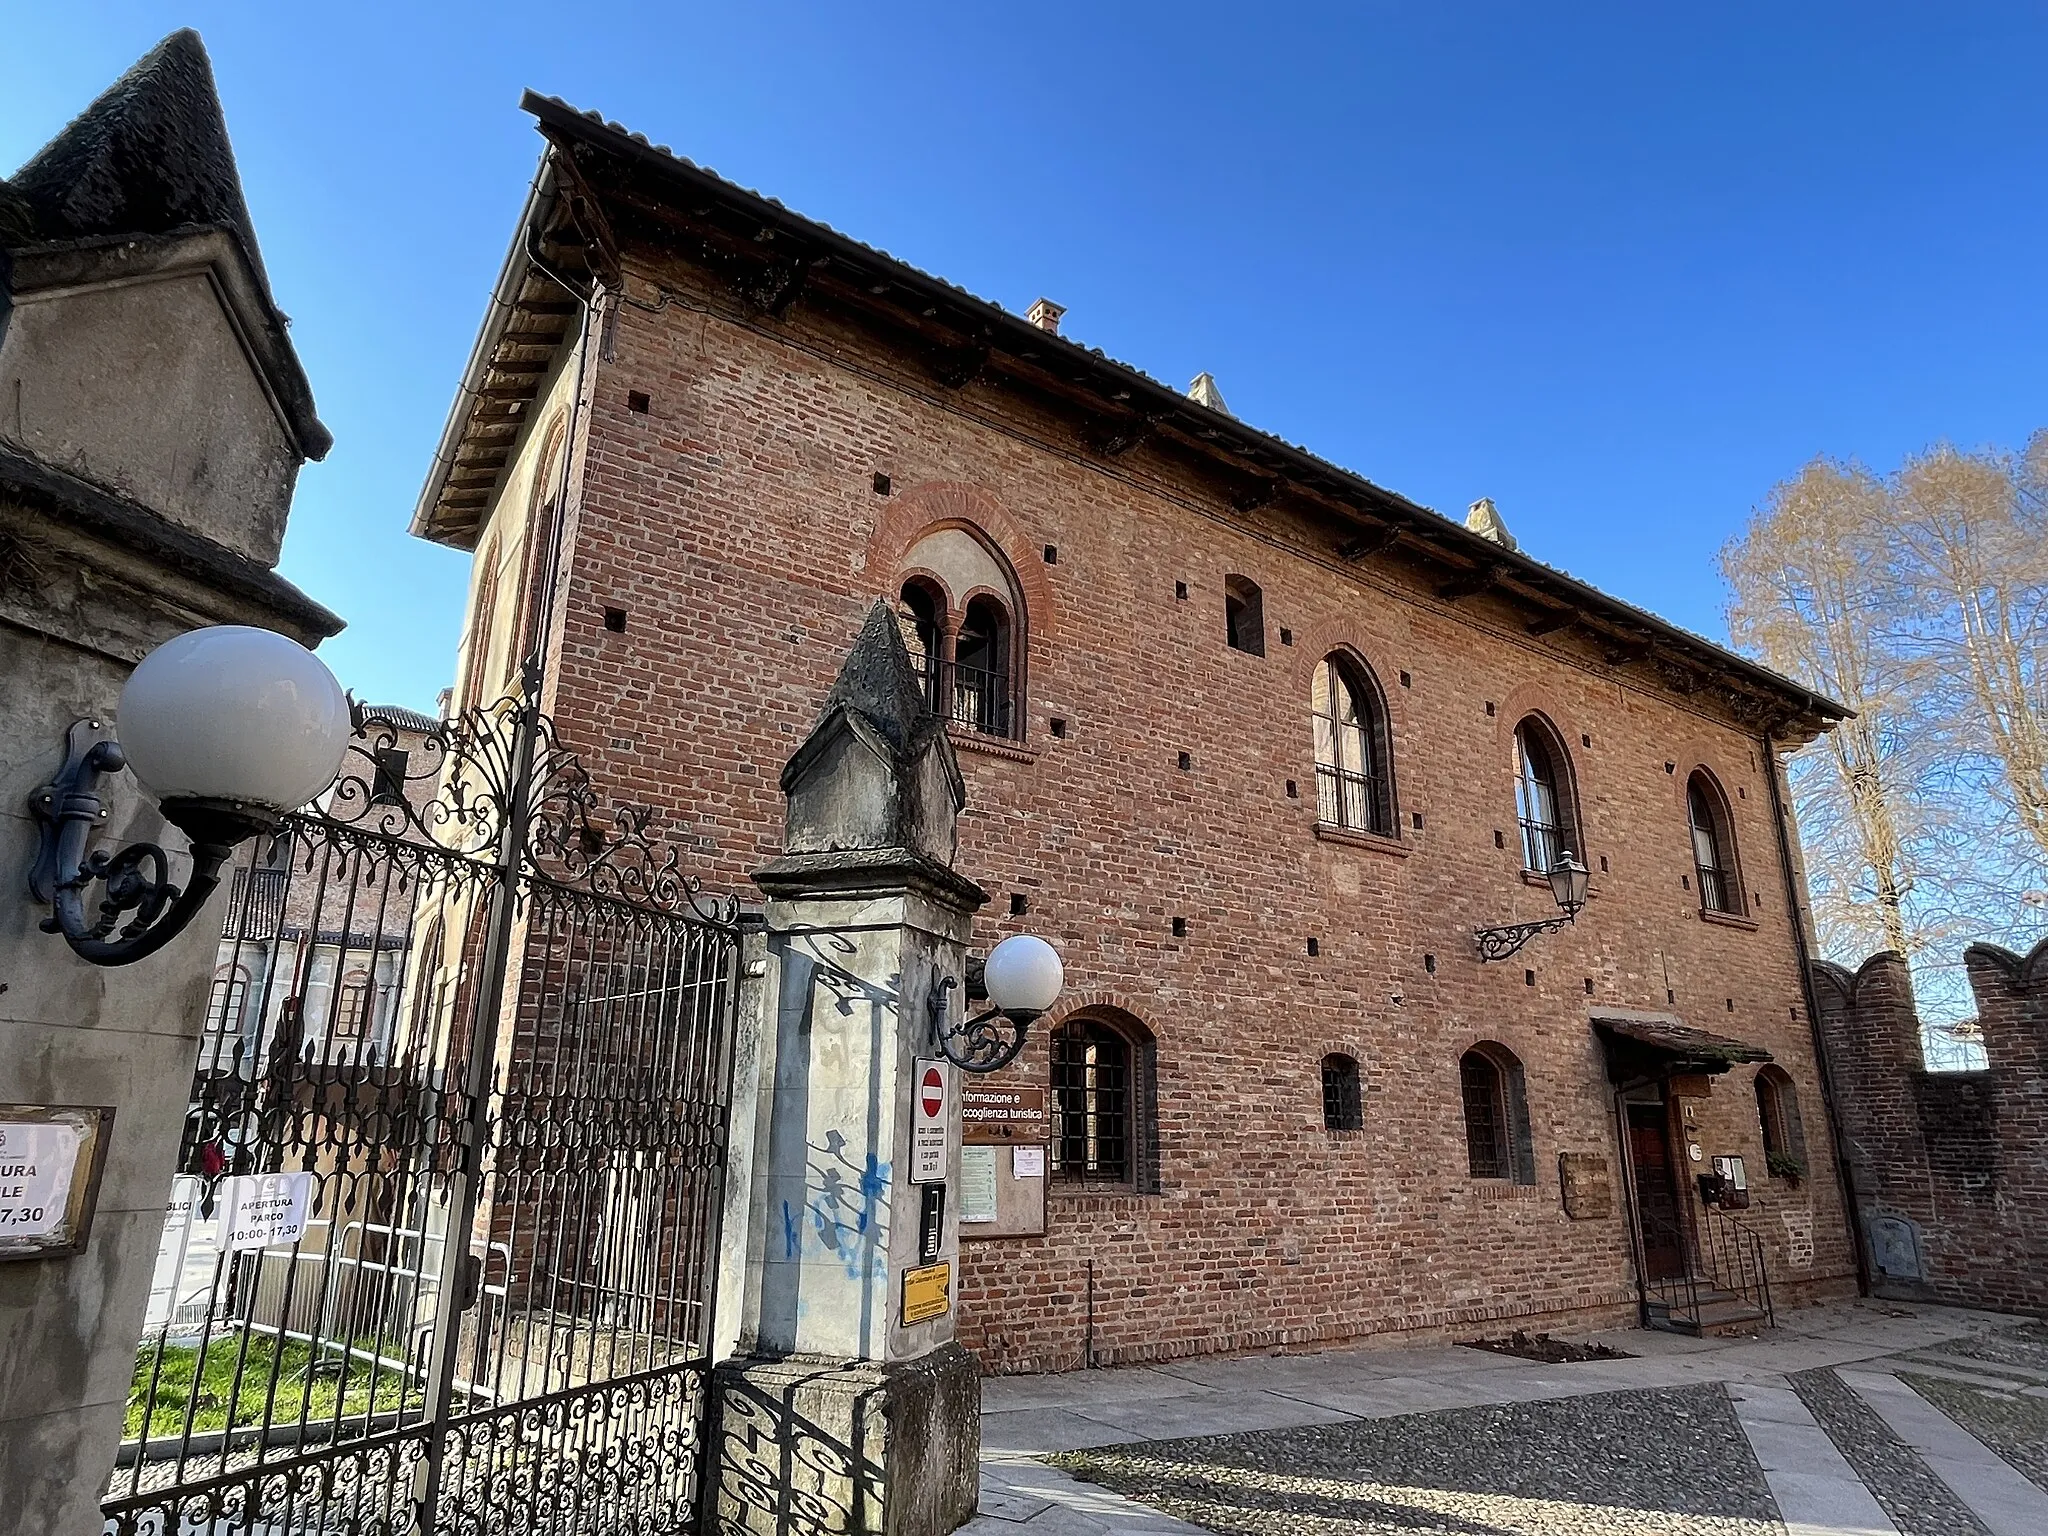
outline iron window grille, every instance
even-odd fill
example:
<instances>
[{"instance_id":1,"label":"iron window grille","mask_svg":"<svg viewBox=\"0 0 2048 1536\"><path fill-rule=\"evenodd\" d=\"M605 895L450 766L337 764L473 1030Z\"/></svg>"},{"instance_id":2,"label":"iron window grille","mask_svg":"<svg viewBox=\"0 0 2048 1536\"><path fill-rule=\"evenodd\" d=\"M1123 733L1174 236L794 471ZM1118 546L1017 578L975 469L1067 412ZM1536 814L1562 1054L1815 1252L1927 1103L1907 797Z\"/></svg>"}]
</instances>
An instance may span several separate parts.
<instances>
[{"instance_id":1,"label":"iron window grille","mask_svg":"<svg viewBox=\"0 0 2048 1536\"><path fill-rule=\"evenodd\" d=\"M1358 1063L1348 1056L1333 1054L1324 1058L1322 1064L1323 1108L1325 1129L1331 1131L1357 1131L1363 1129L1361 1081Z\"/></svg>"},{"instance_id":2,"label":"iron window grille","mask_svg":"<svg viewBox=\"0 0 2048 1536\"><path fill-rule=\"evenodd\" d=\"M1315 669L1312 697L1312 715L1316 761L1318 818L1322 824L1391 836L1393 832L1389 798L1379 767L1379 729L1375 712L1369 707L1367 692L1330 658Z\"/></svg>"},{"instance_id":3,"label":"iron window grille","mask_svg":"<svg viewBox=\"0 0 2048 1536\"><path fill-rule=\"evenodd\" d=\"M1472 1178L1506 1180L1512 1176L1504 1076L1497 1064L1475 1052L1465 1054L1460 1065L1461 1084L1467 1140L1469 1173Z\"/></svg>"},{"instance_id":4,"label":"iron window grille","mask_svg":"<svg viewBox=\"0 0 2048 1536\"><path fill-rule=\"evenodd\" d=\"M1133 1180L1132 1044L1123 1035L1103 1024L1077 1021L1063 1025L1053 1036L1051 1047L1055 1123L1052 1145L1052 1171L1055 1177L1075 1181L1126 1184Z\"/></svg>"},{"instance_id":5,"label":"iron window grille","mask_svg":"<svg viewBox=\"0 0 2048 1536\"><path fill-rule=\"evenodd\" d=\"M1553 753L1527 721L1516 731L1518 817L1527 869L1546 874L1559 863L1570 842L1559 772Z\"/></svg>"},{"instance_id":6,"label":"iron window grille","mask_svg":"<svg viewBox=\"0 0 2048 1536\"><path fill-rule=\"evenodd\" d=\"M1727 875L1717 815L1706 787L1696 775L1689 785L1688 798L1691 835L1700 902L1704 910L1726 913L1735 912L1731 883Z\"/></svg>"}]
</instances>

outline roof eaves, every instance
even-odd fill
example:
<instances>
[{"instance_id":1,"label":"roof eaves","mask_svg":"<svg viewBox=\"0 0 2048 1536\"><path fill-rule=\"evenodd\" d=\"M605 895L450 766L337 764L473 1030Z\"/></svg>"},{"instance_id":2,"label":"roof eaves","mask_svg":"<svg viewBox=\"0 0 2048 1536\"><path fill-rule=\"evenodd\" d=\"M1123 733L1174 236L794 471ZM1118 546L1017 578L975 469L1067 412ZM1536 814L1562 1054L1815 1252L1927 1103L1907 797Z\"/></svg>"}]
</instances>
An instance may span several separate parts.
<instances>
[{"instance_id":1,"label":"roof eaves","mask_svg":"<svg viewBox=\"0 0 2048 1536\"><path fill-rule=\"evenodd\" d=\"M1772 692L1793 697L1801 709L1827 722L1852 717L1852 709L1714 642L1531 557L1483 538L1458 522L1282 438L1200 404L1139 369L1074 340L1040 328L1000 306L822 223L790 211L777 199L734 182L593 111L580 111L558 97L545 97L528 90L520 106L548 127L636 160L658 174L683 180L706 192L747 199L764 223L826 247L829 255L876 264L896 284L927 297L946 298L969 309L987 330L1034 352L1049 346L1147 397L1123 402L1134 414L1169 413L1186 417L1205 440L1227 439L1278 457L1299 476L1334 480L1341 490L1368 503L1368 515L1385 512L1403 520L1407 530L1476 563L1499 565L1506 578L1555 591L1560 601L1581 605L1606 622L1648 630L1652 637L1694 653L1711 666L1731 671Z\"/></svg>"},{"instance_id":2,"label":"roof eaves","mask_svg":"<svg viewBox=\"0 0 2048 1536\"><path fill-rule=\"evenodd\" d=\"M532 267L528 238L554 197L555 187L551 153L545 151L529 189L489 301L488 311L477 335L435 449L434 457L412 514L409 530L413 536L434 541L440 531L436 514L491 361L517 307L519 293Z\"/></svg>"}]
</instances>

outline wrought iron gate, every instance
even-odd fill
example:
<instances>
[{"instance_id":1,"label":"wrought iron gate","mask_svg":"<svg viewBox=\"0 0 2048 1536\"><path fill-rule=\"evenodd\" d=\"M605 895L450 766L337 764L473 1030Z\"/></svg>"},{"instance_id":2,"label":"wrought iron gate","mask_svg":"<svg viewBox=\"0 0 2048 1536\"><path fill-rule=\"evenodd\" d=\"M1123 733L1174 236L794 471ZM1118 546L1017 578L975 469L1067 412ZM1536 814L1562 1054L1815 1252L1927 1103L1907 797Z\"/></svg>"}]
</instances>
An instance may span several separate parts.
<instances>
[{"instance_id":1,"label":"wrought iron gate","mask_svg":"<svg viewBox=\"0 0 2048 1536\"><path fill-rule=\"evenodd\" d=\"M537 709L511 699L418 734L380 716L361 716L349 766L324 803L291 816L236 877L121 1454L104 1506L108 1532L128 1536L378 1536L514 1532L646 1536L696 1527L738 949L734 902L709 900L630 808L600 820L588 777ZM254 1196L269 1200L268 1215L230 1226Z\"/></svg>"}]
</instances>

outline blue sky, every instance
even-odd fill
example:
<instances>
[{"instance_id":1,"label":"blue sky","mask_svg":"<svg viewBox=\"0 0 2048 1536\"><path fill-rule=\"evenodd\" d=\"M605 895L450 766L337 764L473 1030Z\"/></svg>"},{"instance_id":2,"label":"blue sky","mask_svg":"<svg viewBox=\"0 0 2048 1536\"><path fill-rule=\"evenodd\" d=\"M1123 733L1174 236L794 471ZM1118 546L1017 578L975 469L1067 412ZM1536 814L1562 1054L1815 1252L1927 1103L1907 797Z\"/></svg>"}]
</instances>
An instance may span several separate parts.
<instances>
[{"instance_id":1,"label":"blue sky","mask_svg":"<svg viewBox=\"0 0 2048 1536\"><path fill-rule=\"evenodd\" d=\"M1178 385L1209 369L1239 416L1451 514L1489 494L1532 554L1704 633L1723 635L1714 553L1776 481L1819 452L1886 466L1934 441L2017 443L2048 420L2048 89L2048 11L2027 5L1461 5L908 7L57 5L4 0L7 88L0 92L0 166L10 171L167 30L198 26L212 54L266 259L337 447L303 476L282 570L351 622L322 652L360 694L426 708L451 675L466 561L404 530L540 145L515 102L525 85L595 108L735 179L1020 312L1041 293L1069 306L1064 331Z\"/></svg>"}]
</instances>

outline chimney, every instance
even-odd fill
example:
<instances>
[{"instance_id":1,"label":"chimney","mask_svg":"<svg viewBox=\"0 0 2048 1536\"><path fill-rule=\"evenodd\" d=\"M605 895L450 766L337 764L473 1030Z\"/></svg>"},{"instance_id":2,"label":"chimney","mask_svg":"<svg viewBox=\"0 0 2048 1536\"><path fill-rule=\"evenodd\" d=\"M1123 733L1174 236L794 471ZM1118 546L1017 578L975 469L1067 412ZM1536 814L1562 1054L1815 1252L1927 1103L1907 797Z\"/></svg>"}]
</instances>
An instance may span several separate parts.
<instances>
[{"instance_id":1,"label":"chimney","mask_svg":"<svg viewBox=\"0 0 2048 1536\"><path fill-rule=\"evenodd\" d=\"M1032 304L1025 317L1030 324L1051 334L1058 334L1060 322L1065 312L1065 307L1041 296Z\"/></svg>"},{"instance_id":2,"label":"chimney","mask_svg":"<svg viewBox=\"0 0 2048 1536\"><path fill-rule=\"evenodd\" d=\"M1511 551L1518 550L1518 544L1501 517L1491 498L1482 498L1470 505L1465 525L1471 531Z\"/></svg>"},{"instance_id":3,"label":"chimney","mask_svg":"<svg viewBox=\"0 0 2048 1536\"><path fill-rule=\"evenodd\" d=\"M1191 383L1187 392L1189 398L1196 403L1223 414L1230 414L1213 376L1206 371L1198 374Z\"/></svg>"}]
</instances>

